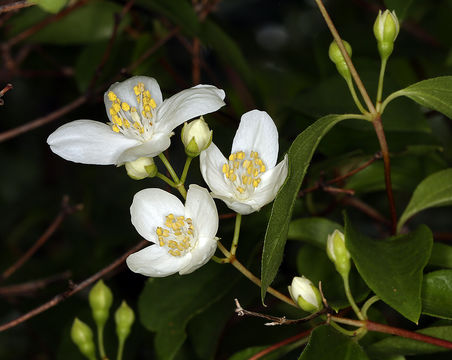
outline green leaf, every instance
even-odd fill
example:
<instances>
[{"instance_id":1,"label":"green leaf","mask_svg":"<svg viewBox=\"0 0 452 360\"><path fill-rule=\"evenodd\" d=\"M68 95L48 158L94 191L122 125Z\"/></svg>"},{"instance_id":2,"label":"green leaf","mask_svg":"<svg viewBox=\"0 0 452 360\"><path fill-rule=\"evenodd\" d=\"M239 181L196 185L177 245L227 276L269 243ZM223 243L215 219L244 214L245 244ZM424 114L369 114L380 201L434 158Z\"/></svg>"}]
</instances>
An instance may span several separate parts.
<instances>
[{"instance_id":1,"label":"green leaf","mask_svg":"<svg viewBox=\"0 0 452 360\"><path fill-rule=\"evenodd\" d=\"M326 218L314 217L309 218L302 218L290 222L287 237L288 239L305 241L306 242L319 247L324 250L325 249L328 235L332 234L336 229L343 232L343 226Z\"/></svg>"},{"instance_id":2,"label":"green leaf","mask_svg":"<svg viewBox=\"0 0 452 360\"><path fill-rule=\"evenodd\" d=\"M290 221L294 205L297 195L315 150L324 135L335 125L341 121L349 118L349 115L328 115L318 120L302 132L295 140L290 148L288 153L289 161L289 174L285 183L279 192L274 202L265 237L262 259L262 268L261 275L262 279L261 293L262 301L264 301L266 291L275 277L281 263Z\"/></svg>"},{"instance_id":3,"label":"green leaf","mask_svg":"<svg viewBox=\"0 0 452 360\"><path fill-rule=\"evenodd\" d=\"M368 360L367 356L359 344L349 337L342 334L333 329L331 326L325 325L321 325L312 331L309 342L298 360Z\"/></svg>"},{"instance_id":4,"label":"green leaf","mask_svg":"<svg viewBox=\"0 0 452 360\"><path fill-rule=\"evenodd\" d=\"M433 244L431 256L429 261L429 265L435 266L443 268L452 268L452 246L436 242Z\"/></svg>"},{"instance_id":5,"label":"green leaf","mask_svg":"<svg viewBox=\"0 0 452 360\"><path fill-rule=\"evenodd\" d=\"M451 305L452 297L452 270L440 270L429 273L424 276L422 292L422 311L424 314L447 319L452 319L452 309Z\"/></svg>"},{"instance_id":6,"label":"green leaf","mask_svg":"<svg viewBox=\"0 0 452 360\"><path fill-rule=\"evenodd\" d=\"M62 9L66 4L68 0L34 0L33 2L45 11L52 13L56 13Z\"/></svg>"},{"instance_id":7,"label":"green leaf","mask_svg":"<svg viewBox=\"0 0 452 360\"><path fill-rule=\"evenodd\" d=\"M417 323L421 312L421 296L422 272L429 259L433 241L431 231L424 225L419 226L414 232L405 235L397 236L384 240L373 240L361 234L354 230L347 216L345 216L345 229L346 245L362 278L371 289L385 302L411 321Z\"/></svg>"},{"instance_id":8,"label":"green leaf","mask_svg":"<svg viewBox=\"0 0 452 360\"><path fill-rule=\"evenodd\" d=\"M114 15L121 12L122 6L112 2L106 1L95 1L87 4L75 10L60 20L52 23L48 25L34 35L30 37L30 41L36 42L62 45L91 43L110 38L114 27ZM34 7L22 15L16 18L13 24L12 33L16 33L34 24L43 19L46 15L41 9ZM127 15L122 21L118 31L122 31L129 21L130 17Z\"/></svg>"},{"instance_id":9,"label":"green leaf","mask_svg":"<svg viewBox=\"0 0 452 360\"><path fill-rule=\"evenodd\" d=\"M405 96L411 99L421 105L432 109L442 113L452 119L452 76L444 76L442 77L432 78L411 85L390 95L393 99L400 96Z\"/></svg>"},{"instance_id":10,"label":"green leaf","mask_svg":"<svg viewBox=\"0 0 452 360\"><path fill-rule=\"evenodd\" d=\"M230 288L234 282L235 274L223 266L211 263L191 274L182 276L177 274L166 278L149 279L139 299L139 313L141 321L148 330L157 332L155 339L155 350L159 358L167 360L173 359L182 345L186 338L185 329L189 320L194 316L200 313L211 304L219 300Z\"/></svg>"},{"instance_id":11,"label":"green leaf","mask_svg":"<svg viewBox=\"0 0 452 360\"><path fill-rule=\"evenodd\" d=\"M399 20L405 18L406 13L408 9L411 5L413 1L414 0L386 0L384 1L386 6L390 11L394 10Z\"/></svg>"},{"instance_id":12,"label":"green leaf","mask_svg":"<svg viewBox=\"0 0 452 360\"><path fill-rule=\"evenodd\" d=\"M406 208L398 221L397 229L400 230L404 224L410 217L419 212L428 208L451 205L452 203L452 169L445 169L429 176L420 183L415 190Z\"/></svg>"},{"instance_id":13,"label":"green leaf","mask_svg":"<svg viewBox=\"0 0 452 360\"><path fill-rule=\"evenodd\" d=\"M369 346L366 350L367 353L372 356L376 356L388 354L395 355L409 355L428 354L446 351L451 351L445 348L410 339L395 336L391 336ZM425 328L416 332L445 340L452 341L452 326L438 326L434 327Z\"/></svg>"}]
</instances>

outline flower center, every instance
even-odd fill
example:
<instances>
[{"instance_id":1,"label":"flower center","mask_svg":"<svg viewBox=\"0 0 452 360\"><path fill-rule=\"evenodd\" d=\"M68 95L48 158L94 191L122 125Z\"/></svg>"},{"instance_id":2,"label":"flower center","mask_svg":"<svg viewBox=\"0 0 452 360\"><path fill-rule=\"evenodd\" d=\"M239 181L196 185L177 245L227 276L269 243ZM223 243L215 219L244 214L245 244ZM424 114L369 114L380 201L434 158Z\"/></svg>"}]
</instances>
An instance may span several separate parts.
<instances>
[{"instance_id":1,"label":"flower center","mask_svg":"<svg viewBox=\"0 0 452 360\"><path fill-rule=\"evenodd\" d=\"M155 101L151 96L149 90L147 90L142 82L138 82L133 88L138 107L132 106L128 103L121 100L113 91L109 91L107 96L111 103L109 110L111 117L111 127L114 132L121 133L129 137L136 138L138 137L147 140L151 138L153 133L152 128L153 124L151 120L153 117L157 106Z\"/></svg>"},{"instance_id":2,"label":"flower center","mask_svg":"<svg viewBox=\"0 0 452 360\"><path fill-rule=\"evenodd\" d=\"M183 216L174 216L174 214L170 214L166 216L164 227L157 227L156 232L161 247L167 248L169 254L176 257L183 256L193 248L194 244L194 229L191 218L186 218Z\"/></svg>"},{"instance_id":3,"label":"flower center","mask_svg":"<svg viewBox=\"0 0 452 360\"><path fill-rule=\"evenodd\" d=\"M246 199L259 185L261 181L261 176L266 170L265 164L259 156L258 152L252 151L249 156L246 156L245 152L239 151L232 154L228 157L228 162L223 165L222 170L224 175L233 185L237 198L242 199Z\"/></svg>"}]
</instances>

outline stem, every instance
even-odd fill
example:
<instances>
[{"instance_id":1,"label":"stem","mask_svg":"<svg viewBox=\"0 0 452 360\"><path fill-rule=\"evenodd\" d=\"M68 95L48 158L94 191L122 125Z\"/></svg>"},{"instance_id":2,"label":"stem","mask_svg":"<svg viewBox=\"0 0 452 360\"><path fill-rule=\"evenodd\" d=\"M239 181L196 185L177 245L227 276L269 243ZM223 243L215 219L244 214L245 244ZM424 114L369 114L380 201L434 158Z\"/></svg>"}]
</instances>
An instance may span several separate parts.
<instances>
[{"instance_id":1,"label":"stem","mask_svg":"<svg viewBox=\"0 0 452 360\"><path fill-rule=\"evenodd\" d=\"M354 80L368 108L370 113L376 114L376 110L361 80L343 44L342 40L329 15L326 9L323 4L322 0L315 0L323 17L333 36L347 65Z\"/></svg>"},{"instance_id":2,"label":"stem","mask_svg":"<svg viewBox=\"0 0 452 360\"><path fill-rule=\"evenodd\" d=\"M397 216L396 212L394 199L393 195L391 177L391 170L389 152L387 143L381 120L381 116L379 114L372 122L378 139L383 157L384 163L384 167L386 190L390 209L392 225L391 226L392 233L395 234L396 232L397 220Z\"/></svg>"},{"instance_id":3,"label":"stem","mask_svg":"<svg viewBox=\"0 0 452 360\"><path fill-rule=\"evenodd\" d=\"M122 360L123 353L125 341L125 339L119 339L118 348L117 356L117 360Z\"/></svg>"},{"instance_id":4,"label":"stem","mask_svg":"<svg viewBox=\"0 0 452 360\"><path fill-rule=\"evenodd\" d=\"M193 159L192 157L188 156L187 157L182 174L181 179L180 177L180 181L183 185L184 184L186 179L191 162Z\"/></svg>"},{"instance_id":5,"label":"stem","mask_svg":"<svg viewBox=\"0 0 452 360\"><path fill-rule=\"evenodd\" d=\"M358 97L354 88L353 82L351 78L349 77L346 81L347 84L353 99L356 105L360 111L361 112L364 114L368 113L367 112L362 105Z\"/></svg>"},{"instance_id":6,"label":"stem","mask_svg":"<svg viewBox=\"0 0 452 360\"><path fill-rule=\"evenodd\" d=\"M364 320L365 319L363 315L361 313L358 307L355 302L352 294L351 291L349 283L349 279L348 274L346 276L342 276L344 285L345 291L346 296L352 308L357 316L360 320Z\"/></svg>"},{"instance_id":7,"label":"stem","mask_svg":"<svg viewBox=\"0 0 452 360\"><path fill-rule=\"evenodd\" d=\"M383 114L385 107L393 100L398 97L403 96L403 94L402 90L399 90L389 95L383 102L380 109L380 114Z\"/></svg>"},{"instance_id":8,"label":"stem","mask_svg":"<svg viewBox=\"0 0 452 360\"><path fill-rule=\"evenodd\" d=\"M291 343L293 343L297 342L297 346L301 346L308 342L310 333L311 333L313 329L309 329L309 330L304 331L301 333L293 336L289 338L283 340L277 343L272 345L256 354L249 358L249 360L257 360L262 358L266 355L278 349Z\"/></svg>"},{"instance_id":9,"label":"stem","mask_svg":"<svg viewBox=\"0 0 452 360\"><path fill-rule=\"evenodd\" d=\"M383 58L381 62L381 63L378 86L376 104L376 108L377 112L380 112L382 104L381 103L383 89L384 75L386 67L387 62L387 58Z\"/></svg>"},{"instance_id":10,"label":"stem","mask_svg":"<svg viewBox=\"0 0 452 360\"><path fill-rule=\"evenodd\" d=\"M365 319L367 319L367 312L370 307L375 303L379 301L380 299L379 297L375 295L368 299L364 304L361 309L361 312Z\"/></svg>"},{"instance_id":11,"label":"stem","mask_svg":"<svg viewBox=\"0 0 452 360\"><path fill-rule=\"evenodd\" d=\"M98 324L97 328L98 342L100 357L101 359L105 359L106 357L104 345L103 339L103 335L104 325L100 326Z\"/></svg>"},{"instance_id":12,"label":"stem","mask_svg":"<svg viewBox=\"0 0 452 360\"><path fill-rule=\"evenodd\" d=\"M342 327L335 322L333 321L332 321L328 324L330 325L335 329L341 333L347 336L353 337L356 336L356 330L347 330Z\"/></svg>"},{"instance_id":13,"label":"stem","mask_svg":"<svg viewBox=\"0 0 452 360\"><path fill-rule=\"evenodd\" d=\"M163 153L160 153L158 156L163 163L167 169L173 180L175 184L178 184L180 181L178 177L173 168Z\"/></svg>"},{"instance_id":14,"label":"stem","mask_svg":"<svg viewBox=\"0 0 452 360\"><path fill-rule=\"evenodd\" d=\"M238 213L237 214L235 222L234 234L230 252L232 256L235 256L238 245L239 236L241 224L242 215Z\"/></svg>"},{"instance_id":15,"label":"stem","mask_svg":"<svg viewBox=\"0 0 452 360\"><path fill-rule=\"evenodd\" d=\"M218 241L218 246L225 256L229 259L229 263L231 264L238 270L246 277L258 286L261 287L261 280L253 274L243 265L222 245L220 241ZM288 304L298 308L298 307L293 301L293 300L281 293L274 289L270 287L266 291L282 301L286 302Z\"/></svg>"},{"instance_id":16,"label":"stem","mask_svg":"<svg viewBox=\"0 0 452 360\"><path fill-rule=\"evenodd\" d=\"M164 181L165 182L172 187L176 188L177 186L174 182L164 175L160 173L157 173L156 176L157 177Z\"/></svg>"}]
</instances>

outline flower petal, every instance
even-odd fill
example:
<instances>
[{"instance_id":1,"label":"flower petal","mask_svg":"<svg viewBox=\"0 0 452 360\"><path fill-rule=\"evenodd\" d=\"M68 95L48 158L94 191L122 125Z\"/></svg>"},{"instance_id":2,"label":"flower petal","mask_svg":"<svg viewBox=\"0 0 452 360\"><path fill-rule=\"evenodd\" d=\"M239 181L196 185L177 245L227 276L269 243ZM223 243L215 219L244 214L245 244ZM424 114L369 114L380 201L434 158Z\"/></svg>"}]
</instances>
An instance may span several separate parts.
<instances>
[{"instance_id":1,"label":"flower petal","mask_svg":"<svg viewBox=\"0 0 452 360\"><path fill-rule=\"evenodd\" d=\"M127 149L132 148L140 143L138 140L128 138L118 133L113 132L109 126L100 122L89 120L78 120L62 125L48 137L47 142L50 146L52 151L56 154L67 160L79 163L105 165L116 164L119 157Z\"/></svg>"},{"instance_id":2,"label":"flower petal","mask_svg":"<svg viewBox=\"0 0 452 360\"><path fill-rule=\"evenodd\" d=\"M198 237L206 237L212 239L214 238L218 230L218 212L214 200L206 189L192 183L188 189L185 207L185 216L191 218L196 232L195 232Z\"/></svg>"},{"instance_id":3,"label":"flower petal","mask_svg":"<svg viewBox=\"0 0 452 360\"><path fill-rule=\"evenodd\" d=\"M126 260L126 262L131 271L150 277L164 277L175 273L187 266L191 259L190 253L188 256L175 257L170 255L167 250L156 245L151 245L129 256Z\"/></svg>"},{"instance_id":4,"label":"flower petal","mask_svg":"<svg viewBox=\"0 0 452 360\"><path fill-rule=\"evenodd\" d=\"M233 197L231 186L226 180L222 170L223 165L228 162L216 145L213 142L205 151L201 152L200 157L200 169L205 182L206 182L212 192L217 195L229 197Z\"/></svg>"},{"instance_id":5,"label":"flower petal","mask_svg":"<svg viewBox=\"0 0 452 360\"><path fill-rule=\"evenodd\" d=\"M271 117L265 111L252 110L242 115L239 127L233 141L231 153L234 153L238 151L244 151L246 152L257 151L260 157L264 162L268 170L275 166L278 155L279 146L278 141L278 131Z\"/></svg>"},{"instance_id":6,"label":"flower petal","mask_svg":"<svg viewBox=\"0 0 452 360\"><path fill-rule=\"evenodd\" d=\"M197 245L191 252L192 257L190 262L178 272L181 275L189 274L199 268L205 264L211 259L215 252L217 247L217 240L213 238L201 237L198 241Z\"/></svg>"},{"instance_id":7,"label":"flower petal","mask_svg":"<svg viewBox=\"0 0 452 360\"><path fill-rule=\"evenodd\" d=\"M199 85L182 91L165 100L157 109L155 126L158 131L169 133L179 125L186 121L199 116L216 111L225 104L223 100L225 96L224 91L213 86L209 85Z\"/></svg>"},{"instance_id":8,"label":"flower petal","mask_svg":"<svg viewBox=\"0 0 452 360\"><path fill-rule=\"evenodd\" d=\"M132 107L139 107L134 90L134 86L136 86L139 82L143 83L146 90L149 90L151 96L155 101L158 107L162 102L162 94L159 86L157 81L153 78L145 76L134 76L122 82L117 82L111 85L109 89L105 92L104 97L104 101L108 117L111 122L111 115L109 111L112 104L108 97L109 92L111 91L118 97L121 102L126 102Z\"/></svg>"},{"instance_id":9,"label":"flower petal","mask_svg":"<svg viewBox=\"0 0 452 360\"><path fill-rule=\"evenodd\" d=\"M260 209L258 209L254 208L252 201L250 199L242 201L236 200L235 198L231 197L221 196L214 194L212 194L213 197L221 200L232 210L243 215L247 215L256 211Z\"/></svg>"},{"instance_id":10,"label":"flower petal","mask_svg":"<svg viewBox=\"0 0 452 360\"><path fill-rule=\"evenodd\" d=\"M160 133L155 133L151 139L147 141L142 143L138 142L138 145L130 148L125 151L118 157L117 162L118 167L126 162L136 160L141 157L154 157L160 154L170 146L170 134Z\"/></svg>"},{"instance_id":11,"label":"flower petal","mask_svg":"<svg viewBox=\"0 0 452 360\"><path fill-rule=\"evenodd\" d=\"M281 162L275 167L269 170L262 175L260 185L256 189L251 199L250 204L252 206L257 210L274 200L280 188L284 182L287 176L288 170L288 158L287 153Z\"/></svg>"},{"instance_id":12,"label":"flower petal","mask_svg":"<svg viewBox=\"0 0 452 360\"><path fill-rule=\"evenodd\" d=\"M163 190L155 188L140 190L134 197L130 210L132 223L140 235L149 241L156 242L156 228L163 225L165 222L165 217L171 213L177 216L184 215L184 207L180 200L175 196Z\"/></svg>"}]
</instances>

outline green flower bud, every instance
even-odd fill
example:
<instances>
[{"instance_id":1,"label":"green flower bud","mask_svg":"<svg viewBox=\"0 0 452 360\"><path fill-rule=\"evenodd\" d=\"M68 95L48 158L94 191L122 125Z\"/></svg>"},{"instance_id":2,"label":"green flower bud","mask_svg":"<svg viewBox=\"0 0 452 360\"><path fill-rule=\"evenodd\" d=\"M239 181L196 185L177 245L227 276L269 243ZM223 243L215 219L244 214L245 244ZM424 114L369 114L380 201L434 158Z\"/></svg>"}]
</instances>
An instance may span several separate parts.
<instances>
[{"instance_id":1,"label":"green flower bud","mask_svg":"<svg viewBox=\"0 0 452 360\"><path fill-rule=\"evenodd\" d=\"M87 358L91 360L96 358L95 354L96 352L95 345L93 339L93 333L89 326L75 317L71 330L71 339L76 345L79 349L82 354Z\"/></svg>"},{"instance_id":2,"label":"green flower bud","mask_svg":"<svg viewBox=\"0 0 452 360\"><path fill-rule=\"evenodd\" d=\"M132 325L135 319L134 311L129 307L125 301L123 301L120 306L115 313L116 331L119 341L123 341L127 338L130 333Z\"/></svg>"},{"instance_id":3,"label":"green flower bud","mask_svg":"<svg viewBox=\"0 0 452 360\"><path fill-rule=\"evenodd\" d=\"M380 55L382 59L387 59L391 54L393 50L394 43L398 35L400 28L399 22L397 17L394 11L392 13L388 10L385 10L382 14L381 10L380 10L376 20L373 28L374 34L377 40L378 48Z\"/></svg>"},{"instance_id":4,"label":"green flower bud","mask_svg":"<svg viewBox=\"0 0 452 360\"><path fill-rule=\"evenodd\" d=\"M128 176L135 180L140 180L149 177L153 177L157 174L158 170L152 158L148 157L141 157L134 161L124 163Z\"/></svg>"},{"instance_id":5,"label":"green flower bud","mask_svg":"<svg viewBox=\"0 0 452 360\"><path fill-rule=\"evenodd\" d=\"M350 258L350 254L345 245L345 241L344 234L339 231L340 230L336 230L328 236L327 243L327 254L330 259L334 264L338 272L344 277L348 276L351 266Z\"/></svg>"},{"instance_id":6,"label":"green flower bud","mask_svg":"<svg viewBox=\"0 0 452 360\"><path fill-rule=\"evenodd\" d=\"M334 41L330 44L329 51L329 57L332 62L336 65L338 71L342 77L347 80L351 79L351 75L348 67L336 41ZM352 49L349 43L343 40L342 41L347 52L350 57L352 56Z\"/></svg>"},{"instance_id":7,"label":"green flower bud","mask_svg":"<svg viewBox=\"0 0 452 360\"><path fill-rule=\"evenodd\" d=\"M197 157L201 152L209 147L212 140L213 131L209 129L209 128L202 116L200 118L193 121L189 123L185 123L181 133L181 138L184 145L186 154L191 157Z\"/></svg>"},{"instance_id":8,"label":"green flower bud","mask_svg":"<svg viewBox=\"0 0 452 360\"><path fill-rule=\"evenodd\" d=\"M310 312L316 312L322 309L323 305L321 295L318 289L314 286L310 280L303 276L301 277L294 277L291 284L288 288L290 294L293 300L297 303L299 307L305 311Z\"/></svg>"},{"instance_id":9,"label":"green flower bud","mask_svg":"<svg viewBox=\"0 0 452 360\"><path fill-rule=\"evenodd\" d=\"M109 316L109 310L112 304L113 299L113 295L110 289L106 286L102 280L99 280L96 284L91 290L89 294L89 302L92 310L92 314L95 321L98 327L103 327L105 324Z\"/></svg>"}]
</instances>

